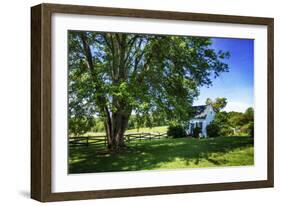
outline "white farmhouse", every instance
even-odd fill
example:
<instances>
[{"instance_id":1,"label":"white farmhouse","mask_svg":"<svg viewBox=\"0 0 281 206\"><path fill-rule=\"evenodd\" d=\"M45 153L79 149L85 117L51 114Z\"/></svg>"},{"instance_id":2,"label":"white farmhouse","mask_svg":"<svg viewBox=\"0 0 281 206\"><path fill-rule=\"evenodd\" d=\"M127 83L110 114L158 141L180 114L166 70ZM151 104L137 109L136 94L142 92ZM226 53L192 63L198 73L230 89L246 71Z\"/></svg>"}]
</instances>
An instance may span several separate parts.
<instances>
[{"instance_id":1,"label":"white farmhouse","mask_svg":"<svg viewBox=\"0 0 281 206\"><path fill-rule=\"evenodd\" d=\"M207 132L206 128L214 119L216 114L211 105L202 105L198 106L194 106L192 107L194 111L194 115L192 119L190 119L189 124L187 129L187 133L192 136L193 130L195 127L199 127L201 130L200 137L207 137Z\"/></svg>"}]
</instances>

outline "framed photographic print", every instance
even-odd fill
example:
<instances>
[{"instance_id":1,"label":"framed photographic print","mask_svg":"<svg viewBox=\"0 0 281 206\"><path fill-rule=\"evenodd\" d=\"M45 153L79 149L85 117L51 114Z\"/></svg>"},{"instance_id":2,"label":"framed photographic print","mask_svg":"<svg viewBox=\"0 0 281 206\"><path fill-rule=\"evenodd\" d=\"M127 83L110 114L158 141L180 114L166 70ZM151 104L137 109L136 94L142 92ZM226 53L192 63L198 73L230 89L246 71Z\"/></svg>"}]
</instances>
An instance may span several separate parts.
<instances>
[{"instance_id":1,"label":"framed photographic print","mask_svg":"<svg viewBox=\"0 0 281 206\"><path fill-rule=\"evenodd\" d=\"M41 4L31 8L31 175L31 197L41 202L147 195L273 187L274 172L273 163L274 146L273 141L273 93L273 19L269 18L159 11L49 4Z\"/></svg>"}]
</instances>

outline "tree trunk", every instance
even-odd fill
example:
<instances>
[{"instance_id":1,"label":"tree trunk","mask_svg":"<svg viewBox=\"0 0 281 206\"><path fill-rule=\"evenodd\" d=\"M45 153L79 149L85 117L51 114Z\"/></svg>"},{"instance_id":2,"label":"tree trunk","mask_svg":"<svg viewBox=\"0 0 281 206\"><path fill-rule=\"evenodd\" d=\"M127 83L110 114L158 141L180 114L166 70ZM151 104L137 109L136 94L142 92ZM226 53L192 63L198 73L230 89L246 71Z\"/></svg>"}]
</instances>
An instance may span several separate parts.
<instances>
[{"instance_id":1,"label":"tree trunk","mask_svg":"<svg viewBox=\"0 0 281 206\"><path fill-rule=\"evenodd\" d=\"M107 145L108 149L114 151L118 151L125 146L124 138L124 134L128 125L129 118L131 113L131 109L124 98L117 97L113 96L112 105L117 110L112 112L106 104L110 102L106 97L106 95L97 97L96 104L100 109L105 119L104 123L106 132L107 140ZM112 53L112 63L111 61L112 69L112 80L114 85L117 86L122 82L126 81L128 76L127 73L126 62L126 53L128 46L127 39L126 41L127 35L125 34L105 34L105 40L110 49ZM94 60L89 43L90 42L86 33L80 32L79 36L82 42L85 57L88 63L89 70L94 82L102 81L98 77L94 65ZM95 88L96 92L101 90L100 84L96 84ZM131 44L136 40L134 40Z\"/></svg>"},{"instance_id":2,"label":"tree trunk","mask_svg":"<svg viewBox=\"0 0 281 206\"><path fill-rule=\"evenodd\" d=\"M112 114L112 118L111 116L110 121L107 119L106 118L105 124L107 139L107 146L110 151L113 151L117 152L121 150L121 149L125 147L125 142L124 135L127 128L130 114L118 111L118 112Z\"/></svg>"}]
</instances>

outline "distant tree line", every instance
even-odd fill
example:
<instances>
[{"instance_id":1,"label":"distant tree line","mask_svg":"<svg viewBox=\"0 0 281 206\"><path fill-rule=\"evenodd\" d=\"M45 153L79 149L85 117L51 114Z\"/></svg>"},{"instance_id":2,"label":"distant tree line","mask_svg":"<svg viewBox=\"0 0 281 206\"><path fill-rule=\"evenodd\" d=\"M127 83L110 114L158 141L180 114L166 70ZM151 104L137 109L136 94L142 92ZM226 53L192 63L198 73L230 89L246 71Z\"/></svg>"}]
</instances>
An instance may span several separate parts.
<instances>
[{"instance_id":1,"label":"distant tree line","mask_svg":"<svg viewBox=\"0 0 281 206\"><path fill-rule=\"evenodd\" d=\"M70 135L76 135L83 134L89 132L105 132L104 122L103 119L97 117L95 118L91 118L84 116L80 117L72 118L70 120L69 128L72 134ZM130 118L128 124L128 129L136 129L145 127L152 128L150 127L163 126L170 124L170 120L167 120L164 115L158 114L149 114L145 115L133 114Z\"/></svg>"},{"instance_id":2,"label":"distant tree line","mask_svg":"<svg viewBox=\"0 0 281 206\"><path fill-rule=\"evenodd\" d=\"M250 106L244 113L231 111L232 112L221 111L217 113L215 118L213 122L207 126L207 130L208 136L216 137L217 136L224 136L243 135L254 136L254 109Z\"/></svg>"}]
</instances>

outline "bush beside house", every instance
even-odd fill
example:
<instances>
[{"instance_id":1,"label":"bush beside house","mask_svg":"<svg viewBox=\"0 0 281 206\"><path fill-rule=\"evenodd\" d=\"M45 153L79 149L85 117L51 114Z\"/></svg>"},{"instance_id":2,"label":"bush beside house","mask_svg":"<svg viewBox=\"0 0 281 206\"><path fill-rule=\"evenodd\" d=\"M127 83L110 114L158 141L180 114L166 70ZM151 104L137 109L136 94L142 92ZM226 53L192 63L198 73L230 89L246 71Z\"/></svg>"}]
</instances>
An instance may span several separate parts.
<instances>
[{"instance_id":1,"label":"bush beside house","mask_svg":"<svg viewBox=\"0 0 281 206\"><path fill-rule=\"evenodd\" d=\"M196 126L193 130L192 136L195 138L199 138L200 137L201 129L202 128L197 127Z\"/></svg>"},{"instance_id":2,"label":"bush beside house","mask_svg":"<svg viewBox=\"0 0 281 206\"><path fill-rule=\"evenodd\" d=\"M168 126L167 135L173 138L177 138L186 137L186 132L184 128L180 125L171 125L169 127Z\"/></svg>"},{"instance_id":3,"label":"bush beside house","mask_svg":"<svg viewBox=\"0 0 281 206\"><path fill-rule=\"evenodd\" d=\"M220 132L220 128L219 125L214 122L213 122L209 124L206 129L207 129L208 138L209 137L218 137Z\"/></svg>"}]
</instances>

